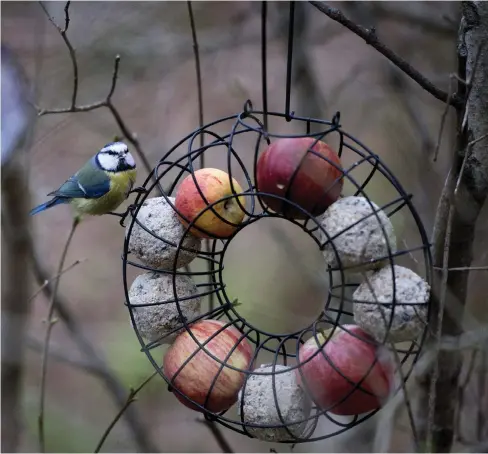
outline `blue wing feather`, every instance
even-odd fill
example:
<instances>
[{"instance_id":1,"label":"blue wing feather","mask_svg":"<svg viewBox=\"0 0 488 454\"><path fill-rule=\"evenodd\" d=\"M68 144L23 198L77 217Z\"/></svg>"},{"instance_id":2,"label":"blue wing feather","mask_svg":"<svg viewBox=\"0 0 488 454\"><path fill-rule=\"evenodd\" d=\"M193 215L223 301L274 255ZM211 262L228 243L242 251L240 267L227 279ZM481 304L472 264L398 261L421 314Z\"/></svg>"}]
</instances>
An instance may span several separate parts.
<instances>
[{"instance_id":1,"label":"blue wing feather","mask_svg":"<svg viewBox=\"0 0 488 454\"><path fill-rule=\"evenodd\" d=\"M94 156L74 175L70 177L67 181L56 190L46 195L54 197L50 201L46 202L31 210L30 214L34 215L59 204L68 203L74 198L96 199L101 197L110 191L110 179L106 173L96 165Z\"/></svg>"},{"instance_id":2,"label":"blue wing feather","mask_svg":"<svg viewBox=\"0 0 488 454\"><path fill-rule=\"evenodd\" d=\"M106 173L94 164L93 159L86 163L84 167L71 177L58 189L48 194L54 196L66 198L98 198L106 194L110 189L110 180Z\"/></svg>"},{"instance_id":3,"label":"blue wing feather","mask_svg":"<svg viewBox=\"0 0 488 454\"><path fill-rule=\"evenodd\" d=\"M30 215L34 215L36 214L59 204L68 203L69 203L69 199L56 197L49 201L42 204L34 208L30 211Z\"/></svg>"}]
</instances>

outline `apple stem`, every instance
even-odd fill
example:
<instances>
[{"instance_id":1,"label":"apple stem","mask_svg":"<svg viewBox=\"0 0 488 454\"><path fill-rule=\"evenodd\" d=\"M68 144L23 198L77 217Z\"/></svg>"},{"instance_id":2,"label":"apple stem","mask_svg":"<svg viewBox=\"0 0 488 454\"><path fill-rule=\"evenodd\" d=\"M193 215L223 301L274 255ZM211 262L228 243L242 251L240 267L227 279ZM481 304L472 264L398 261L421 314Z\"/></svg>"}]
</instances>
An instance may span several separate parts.
<instances>
[{"instance_id":1,"label":"apple stem","mask_svg":"<svg viewBox=\"0 0 488 454\"><path fill-rule=\"evenodd\" d=\"M326 341L329 337L330 333L331 333L333 328L326 329L320 328L317 331L316 341L318 342L320 347L324 346L319 344L321 344L321 340L320 337L322 337L325 345Z\"/></svg>"}]
</instances>

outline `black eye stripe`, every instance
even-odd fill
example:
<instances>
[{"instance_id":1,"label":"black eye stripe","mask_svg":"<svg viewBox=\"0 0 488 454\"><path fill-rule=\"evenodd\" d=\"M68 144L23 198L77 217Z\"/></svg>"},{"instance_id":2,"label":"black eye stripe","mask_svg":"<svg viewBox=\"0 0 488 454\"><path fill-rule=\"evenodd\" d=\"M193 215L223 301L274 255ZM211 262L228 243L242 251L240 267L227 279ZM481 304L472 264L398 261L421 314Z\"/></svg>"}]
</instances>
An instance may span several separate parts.
<instances>
[{"instance_id":1,"label":"black eye stripe","mask_svg":"<svg viewBox=\"0 0 488 454\"><path fill-rule=\"evenodd\" d=\"M120 153L110 150L105 150L107 151L102 151L101 154L107 154L111 156L119 156L120 154Z\"/></svg>"}]
</instances>

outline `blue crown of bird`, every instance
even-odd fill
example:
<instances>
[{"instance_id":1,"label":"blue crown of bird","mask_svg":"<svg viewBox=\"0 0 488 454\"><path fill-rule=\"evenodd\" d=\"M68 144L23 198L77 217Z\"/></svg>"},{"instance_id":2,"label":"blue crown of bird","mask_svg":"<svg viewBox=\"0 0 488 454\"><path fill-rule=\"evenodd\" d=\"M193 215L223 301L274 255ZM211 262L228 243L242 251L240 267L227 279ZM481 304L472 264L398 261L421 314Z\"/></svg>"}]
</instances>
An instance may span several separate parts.
<instances>
[{"instance_id":1,"label":"blue crown of bird","mask_svg":"<svg viewBox=\"0 0 488 454\"><path fill-rule=\"evenodd\" d=\"M85 215L95 216L113 213L127 198L135 183L136 177L136 163L126 144L122 142L113 142L107 144L88 160L84 166L57 189L46 195L54 197L31 210L30 214L34 215L60 204L70 204L73 209L75 218L81 219Z\"/></svg>"}]
</instances>

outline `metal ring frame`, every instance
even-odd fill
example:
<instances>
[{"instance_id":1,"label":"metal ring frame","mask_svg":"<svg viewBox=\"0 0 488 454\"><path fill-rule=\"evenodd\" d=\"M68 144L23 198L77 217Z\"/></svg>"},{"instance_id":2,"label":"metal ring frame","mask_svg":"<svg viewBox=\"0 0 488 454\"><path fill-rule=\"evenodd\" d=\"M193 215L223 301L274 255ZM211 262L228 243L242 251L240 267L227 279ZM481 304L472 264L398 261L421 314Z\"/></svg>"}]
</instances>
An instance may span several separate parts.
<instances>
[{"instance_id":1,"label":"metal ring frame","mask_svg":"<svg viewBox=\"0 0 488 454\"><path fill-rule=\"evenodd\" d=\"M354 156L354 163L349 169L341 169L343 179L349 181L355 187L355 194L367 200L385 235L384 227L366 192L367 186L375 176L381 176L389 182L393 200L380 208L390 217L399 211L408 212L416 225L421 243L415 247L393 253L387 240L388 254L381 259L387 261L392 271L397 257L417 251L422 251L423 278L431 284L432 266L428 239L420 218L411 201L411 195L407 194L395 177L377 155L341 127L339 112L329 121L296 116L289 108L289 91L292 48L290 44L288 59L286 113L267 112L266 79L263 75L263 111L254 110L251 102L247 101L242 112L212 122L197 129L174 145L163 157L143 185L147 193L137 195L123 249L123 277L125 297L134 329L144 352L154 367L168 384L169 388L204 413L205 418L215 421L228 428L251 437L248 427L286 428L290 439L283 442L291 444L321 440L341 433L374 415L378 410L354 416L344 423L329 412L334 408L320 409L314 405L311 415L302 421L285 422L279 408L275 379L277 374L300 368L305 363L297 357L300 345L326 328L332 328L328 340L337 329L345 330L352 336L358 336L343 326L345 317L354 315L344 307L346 302L353 302L346 295L347 287L358 284L345 283L345 268L334 245L334 239L356 224L352 225L333 237L329 236L316 217L285 197L279 197L258 191L252 182L256 180L256 165L261 145L282 137L311 137L317 141L327 139L335 134L339 138L338 154L341 158L348 154ZM285 218L310 235L320 249L328 245L334 250L338 267L328 269L329 291L322 313L310 326L292 333L272 333L261 330L242 317L227 294L223 279L224 257L231 240L244 228L262 218ZM281 424L263 426L245 423L242 405L239 420L226 416L227 412L213 413L180 392L163 373L160 359L154 359L153 352L163 339L147 343L139 332L128 293L127 271L129 267L173 275L173 299L164 303L176 305L184 328L203 351L220 364L220 371L225 367L242 372L247 377L242 388L243 393L250 375L272 375L273 394ZM239 168L245 178L244 191L237 193L232 183L232 194L213 203L188 225L180 242L175 244L159 236L138 221L137 216L143 204L153 191L160 190L169 205L176 209L168 197L173 196L178 183L189 174L195 179L194 172L202 163L206 151L221 147L226 154L226 171L231 177ZM217 203L242 196L251 202L244 207L239 203L247 215L231 237L223 239L215 237L210 240L208 250L199 252L197 259L207 262L207 271L193 272L187 267L183 270L176 267L184 240L200 217L209 210L226 222L213 208ZM128 251L130 236L135 223L159 240L177 248L172 270L154 269L132 260ZM241 333L240 341L246 338L255 349L249 370L241 370L219 359L206 349L206 344L228 326L235 326ZM186 320L182 312L176 285L176 275L206 277L208 282L197 284L200 297L208 296L211 300L210 310L192 320ZM422 334L405 349L397 349L401 362L401 379L407 380L418 357L427 332L427 323ZM191 330L191 323L208 318L225 320L226 324L205 342L201 344ZM306 219L298 220L269 211L262 201L262 196L278 198L284 205L302 212ZM274 134L267 129L269 116L302 125L303 134L286 135ZM251 172L244 165L242 157L248 156L249 150L238 150L233 139L243 134L253 134L256 139ZM340 375L352 385L350 392L332 406L337 406L358 389L370 395L361 385L377 362L377 358L363 378L357 382L353 382L341 372L320 349L314 354L321 354ZM252 370L262 352L274 353L272 372L257 372ZM326 433L315 433L319 418L326 418L337 426L337 430ZM308 426L303 436L298 437L288 428L306 421ZM360 166L368 166L367 176L359 181L350 174ZM388 328L392 325L395 307L403 303L396 301L395 279L393 281L393 303ZM289 40L292 44L294 3L291 2ZM222 135L215 131L227 123L231 125L230 132ZM274 371L277 364L287 365L286 371ZM217 373L207 395L207 402L218 377ZM265 26L263 27L262 51L265 56ZM263 24L266 20L266 2L263 2ZM211 141L204 146L204 136L210 137ZM310 132L314 124L321 132ZM339 301L339 307L333 307L332 300ZM193 355L180 367L179 374ZM308 151L323 159L324 157L309 149ZM325 241L321 242L318 235L320 231ZM388 343L387 332L382 343ZM179 152L185 146L186 153ZM213 300L218 303L214 309ZM370 338L362 341L373 342ZM153 303L137 307L159 304Z\"/></svg>"}]
</instances>

